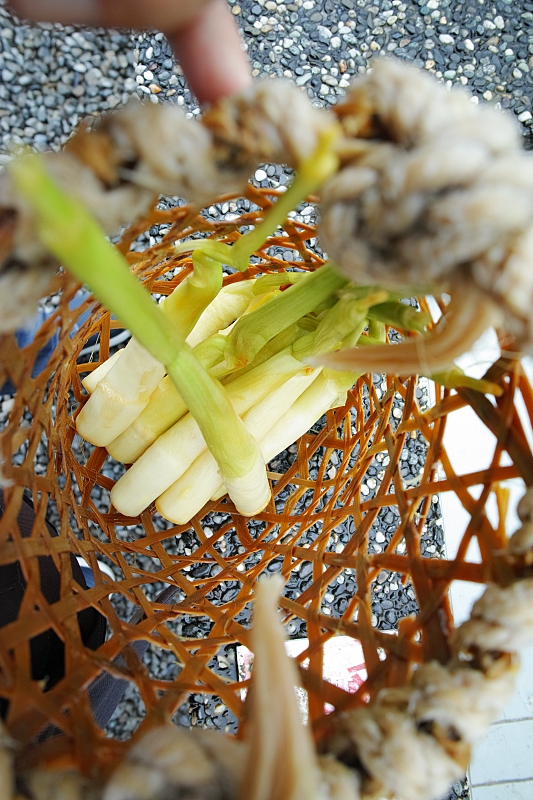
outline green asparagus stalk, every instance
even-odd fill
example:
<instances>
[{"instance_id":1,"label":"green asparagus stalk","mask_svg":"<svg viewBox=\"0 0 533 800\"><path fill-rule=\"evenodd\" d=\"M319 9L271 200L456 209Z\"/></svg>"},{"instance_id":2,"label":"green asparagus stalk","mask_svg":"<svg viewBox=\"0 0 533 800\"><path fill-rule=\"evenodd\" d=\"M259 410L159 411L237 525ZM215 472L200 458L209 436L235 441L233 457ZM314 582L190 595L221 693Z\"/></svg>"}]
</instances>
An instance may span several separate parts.
<instances>
[{"instance_id":1,"label":"green asparagus stalk","mask_svg":"<svg viewBox=\"0 0 533 800\"><path fill-rule=\"evenodd\" d=\"M424 333L427 325L431 323L431 316L425 312L421 312L411 306L400 302L390 301L374 305L368 310L368 316L371 320L375 320L385 324L405 330L412 330L420 333Z\"/></svg>"},{"instance_id":2,"label":"green asparagus stalk","mask_svg":"<svg viewBox=\"0 0 533 800\"><path fill-rule=\"evenodd\" d=\"M270 490L259 448L236 413L224 389L212 379L196 359L184 339L153 301L150 296L130 272L127 264L119 252L106 241L97 223L79 203L62 192L45 170L42 160L35 156L11 162L10 169L17 189L36 215L38 234L45 245L80 280L86 282L102 303L129 328L141 346L164 365L198 424L199 430L218 463L229 493L238 509L248 516L256 513L268 503Z\"/></svg>"},{"instance_id":3,"label":"green asparagus stalk","mask_svg":"<svg viewBox=\"0 0 533 800\"><path fill-rule=\"evenodd\" d=\"M274 206L268 211L263 220L257 227L240 238L232 248L233 266L238 269L245 269L248 264L251 255L261 249L268 237L275 233L276 229L282 226L291 211L309 195L316 191L322 184L337 171L339 161L333 145L341 133L340 129L335 123L330 128L321 134L316 148L312 155L300 163L294 179L288 190L279 198Z\"/></svg>"},{"instance_id":4,"label":"green asparagus stalk","mask_svg":"<svg viewBox=\"0 0 533 800\"><path fill-rule=\"evenodd\" d=\"M365 326L365 320L371 313L373 307L389 295L385 290L373 291L362 297L354 296L348 289L331 309L322 317L316 330L315 345L315 353L325 353L337 349L344 344L347 337L358 338Z\"/></svg>"},{"instance_id":5,"label":"green asparagus stalk","mask_svg":"<svg viewBox=\"0 0 533 800\"><path fill-rule=\"evenodd\" d=\"M456 364L452 364L448 369L437 373L433 373L426 376L449 389L456 389L462 387L470 388L482 393L491 394L497 398L503 394L503 390L501 386L485 379L479 379L465 375L464 371Z\"/></svg>"},{"instance_id":6,"label":"green asparagus stalk","mask_svg":"<svg viewBox=\"0 0 533 800\"><path fill-rule=\"evenodd\" d=\"M266 241L285 221L289 213L309 195L316 191L324 182L336 172L339 162L338 156L333 145L335 141L341 134L341 129L336 123L332 123L331 127L320 134L316 148L312 155L300 163L294 179L289 188L267 212L259 225L244 235L232 246L210 239L185 242L176 247L177 253L191 251L195 253L203 252L210 258L217 260L239 271L245 271L248 267L251 255L261 249Z\"/></svg>"},{"instance_id":7,"label":"green asparagus stalk","mask_svg":"<svg viewBox=\"0 0 533 800\"><path fill-rule=\"evenodd\" d=\"M276 335L298 321L302 317L315 309L317 304L346 285L348 280L338 274L331 265L325 265L314 272L307 274L297 283L252 313L238 320L228 337L226 352L226 362L233 367L243 367L250 363L262 347Z\"/></svg>"},{"instance_id":8,"label":"green asparagus stalk","mask_svg":"<svg viewBox=\"0 0 533 800\"><path fill-rule=\"evenodd\" d=\"M160 514L176 524L184 524L199 512L212 496L219 492L223 485L217 465L210 452L206 449L191 465L187 471L156 500L156 506ZM266 396L261 402L254 406L243 416L243 420L250 433L259 441L263 439L279 418L313 382L319 375L321 369L308 369L302 368L300 372L287 380L280 386Z\"/></svg>"},{"instance_id":9,"label":"green asparagus stalk","mask_svg":"<svg viewBox=\"0 0 533 800\"><path fill-rule=\"evenodd\" d=\"M165 366L142 346L136 339L132 338L128 343L120 362L113 365L95 388L92 395L79 414L77 420L77 430L83 438L98 446L107 446L119 435L130 426L147 405L153 392L165 373ZM182 336L188 336L198 323L206 308L219 292L222 282L222 270L220 264L202 253L197 255L193 274L187 277L160 306Z\"/></svg>"},{"instance_id":10,"label":"green asparagus stalk","mask_svg":"<svg viewBox=\"0 0 533 800\"><path fill-rule=\"evenodd\" d=\"M369 319L368 328L368 334L370 338L382 344L386 343L387 339L385 323L379 320L373 319Z\"/></svg>"},{"instance_id":11,"label":"green asparagus stalk","mask_svg":"<svg viewBox=\"0 0 533 800\"><path fill-rule=\"evenodd\" d=\"M264 363L287 347L292 347L292 353L296 358L300 358L295 349L295 343L301 338L304 333L296 323L295 323L279 333L267 342L259 351L251 363L244 367L231 372L232 379L243 375L260 365ZM218 378L222 368L216 367L215 370ZM223 378L224 382L230 378Z\"/></svg>"},{"instance_id":12,"label":"green asparagus stalk","mask_svg":"<svg viewBox=\"0 0 533 800\"><path fill-rule=\"evenodd\" d=\"M154 442L113 487L111 499L115 508L125 515L135 516L146 508L187 470L192 463L206 448L206 443L192 414L187 414ZM288 378L302 370L302 363L293 357L288 347L287 349L255 369L228 385L226 395L232 406L232 413L241 416L251 407L262 400L270 391L285 382ZM227 426L221 425L226 440L232 435ZM261 464L264 470L264 463L261 459Z\"/></svg>"}]
</instances>

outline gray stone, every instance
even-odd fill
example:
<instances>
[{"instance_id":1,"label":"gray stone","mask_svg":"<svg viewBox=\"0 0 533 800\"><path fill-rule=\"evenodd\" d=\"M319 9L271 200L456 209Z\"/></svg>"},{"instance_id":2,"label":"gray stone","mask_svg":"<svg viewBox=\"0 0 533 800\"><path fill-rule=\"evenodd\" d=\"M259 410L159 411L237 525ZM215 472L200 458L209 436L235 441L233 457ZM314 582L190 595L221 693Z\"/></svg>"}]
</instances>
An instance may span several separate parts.
<instances>
[{"instance_id":1,"label":"gray stone","mask_svg":"<svg viewBox=\"0 0 533 800\"><path fill-rule=\"evenodd\" d=\"M85 76L85 80L88 86L96 87L102 79L102 73L100 69L96 67L93 67L87 71Z\"/></svg>"}]
</instances>

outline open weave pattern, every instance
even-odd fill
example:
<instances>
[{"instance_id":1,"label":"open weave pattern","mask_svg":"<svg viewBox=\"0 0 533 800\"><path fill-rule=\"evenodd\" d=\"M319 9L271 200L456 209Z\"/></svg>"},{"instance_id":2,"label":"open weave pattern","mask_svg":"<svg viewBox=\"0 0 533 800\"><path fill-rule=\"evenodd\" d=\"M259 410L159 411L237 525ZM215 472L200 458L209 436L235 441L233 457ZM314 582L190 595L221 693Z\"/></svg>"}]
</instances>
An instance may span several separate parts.
<instances>
[{"instance_id":1,"label":"open weave pattern","mask_svg":"<svg viewBox=\"0 0 533 800\"><path fill-rule=\"evenodd\" d=\"M309 715L317 742L329 734L333 717L324 715L325 701L338 711L362 706L382 688L405 685L416 662L449 660L452 622L447 593L452 580L511 584L514 572L505 555L506 493L497 487L500 481L519 476L533 485L533 459L515 408L515 396L520 391L529 415L533 418L533 393L517 362L506 356L488 370L488 378L504 388L495 405L471 389L453 394L436 386L436 405L425 411L416 403L416 378L386 377L386 389L379 393L370 376L362 376L349 394L346 405L327 414L327 420L297 441L297 456L286 473L269 472L273 501L252 521L240 516L227 498L207 506L189 525L160 528L153 507L134 519L99 509L90 495L96 485L109 492L114 482L101 471L108 455L103 448L74 448L76 415L86 398L80 378L108 357L110 328L120 326L98 305L75 335L71 333L76 320L94 302L90 299L74 311L68 307L78 288L66 274L56 277L62 301L28 348L20 352L12 335L0 338L0 385L9 377L18 388L8 424L0 437L0 459L7 511L0 521L0 565L19 561L28 584L19 618L0 631L0 696L9 699L8 731L21 745L17 755L19 770L42 763L75 764L87 775L107 775L126 744L107 739L93 721L85 688L104 669L137 685L147 713L133 740L171 716L191 693L216 695L238 718L242 718L241 686L218 676L209 664L223 646L237 642L250 646L249 629L236 618L250 601L255 582L271 561L283 556L282 574L286 578L305 561L313 563L312 582L299 597L280 599L285 619L305 619L310 647L297 657L303 686L309 691ZM199 233L235 242L240 227L257 222L261 214L255 211L230 222L209 223L191 207L153 211L145 221L127 230L118 245L152 293L167 295L192 269L189 257L172 255L170 246L175 240ZM442 443L447 415L469 404L498 439L491 462L483 472L457 476ZM455 561L422 558L420 540L434 493L454 491L471 518ZM390 636L371 626L371 585L383 569L398 573L416 592L420 613L400 622L398 636ZM361 640L369 677L356 693L351 695L322 678L323 644L338 633ZM229 282L288 267L314 269L323 262L313 249L315 229L293 219L270 243L294 251L294 262L279 259L263 249L246 273L227 277ZM48 692L30 679L29 640L51 626L66 644L66 676ZM182 669L173 681L152 677L128 644L141 639L173 652ZM418 486L404 486L398 468L405 439L420 430L428 442L426 463ZM107 617L110 636L97 653L83 647L75 614L91 605ZM356 574L357 591L339 617L321 613L322 599L330 584L347 569ZM369 554L369 531L380 510L389 506L400 512L399 526L382 554ZM39 588L37 556L52 555L62 577L60 602L48 606ZM208 619L210 631L204 639L177 636L167 624L184 614ZM25 486L31 491L37 519L31 537L22 539L15 522ZM389 455L376 496L361 494L361 484L373 459L379 452ZM96 587L84 590L73 580L70 553L84 555L96 574ZM150 601L145 588L156 582L179 587L185 598L172 606ZM160 243L139 254L130 248L140 234L155 224L172 225ZM33 380L29 375L36 353L58 330L60 340L45 371ZM109 597L121 593L145 615L136 626L119 618ZM176 555L165 546L191 526L200 544L190 555ZM100 362L77 364L77 355L94 333L100 337ZM333 529L351 517L352 536L340 554L333 544ZM215 600L215 590L228 580L240 583L239 595L230 603ZM230 518L208 536L201 519L210 511L221 511ZM99 572L96 554L108 556L121 578L113 582ZM53 539L43 521L54 504L62 521L58 537ZM496 491L501 522L491 525L484 510L491 491ZM238 536L241 552L225 555L219 544L232 531ZM477 537L483 563L467 563L465 554L471 540ZM270 207L270 194L250 188L248 198L262 209ZM34 469L40 442L47 447L48 465L45 475ZM67 735L36 743L37 737L51 722ZM208 576L191 580L189 568L202 563L212 567ZM153 572L131 564L135 553L152 558ZM125 537L124 526L143 525L143 538ZM404 401L401 420L391 416L395 395ZM469 487L482 485L479 501L471 498ZM514 465L501 466L502 451L508 451ZM310 459L320 453L318 475L310 467ZM313 544L301 544L301 537L312 528ZM330 471L332 453L339 456L334 477ZM122 652L126 666L111 663ZM15 465L11 457L17 452L25 457ZM405 555L395 552L404 541Z\"/></svg>"}]
</instances>

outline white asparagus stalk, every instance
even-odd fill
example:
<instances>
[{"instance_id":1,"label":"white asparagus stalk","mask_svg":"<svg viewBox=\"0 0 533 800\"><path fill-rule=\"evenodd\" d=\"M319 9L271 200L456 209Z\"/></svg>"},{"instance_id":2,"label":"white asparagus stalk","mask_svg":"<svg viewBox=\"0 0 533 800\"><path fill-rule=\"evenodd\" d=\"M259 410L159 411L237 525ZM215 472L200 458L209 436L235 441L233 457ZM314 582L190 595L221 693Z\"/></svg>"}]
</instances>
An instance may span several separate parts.
<instances>
[{"instance_id":1,"label":"white asparagus stalk","mask_svg":"<svg viewBox=\"0 0 533 800\"><path fill-rule=\"evenodd\" d=\"M358 376L351 372L338 372L334 370L324 370L313 383L282 416L269 431L267 436L260 443L260 448L265 460L265 464L269 462L307 432L328 410L344 404L346 400L346 393L354 384Z\"/></svg>"},{"instance_id":2,"label":"white asparagus stalk","mask_svg":"<svg viewBox=\"0 0 533 800\"><path fill-rule=\"evenodd\" d=\"M115 485L111 493L111 501L119 512L129 516L136 516L146 508L182 475L207 446L196 422L189 412L156 440ZM274 388L302 369L302 363L291 355L288 348L227 386L228 397L239 417L260 401ZM232 437L229 429L226 436Z\"/></svg>"},{"instance_id":3,"label":"white asparagus stalk","mask_svg":"<svg viewBox=\"0 0 533 800\"><path fill-rule=\"evenodd\" d=\"M347 392L353 385L357 378L357 374L326 369L318 377L313 383L293 404L279 419L259 442L260 448L266 464L290 446L309 430L328 410L344 404ZM226 487L220 482L217 491L212 494L210 499L215 500L219 499L226 494Z\"/></svg>"},{"instance_id":4,"label":"white asparagus stalk","mask_svg":"<svg viewBox=\"0 0 533 800\"><path fill-rule=\"evenodd\" d=\"M88 441L98 446L107 446L130 426L147 406L151 396L166 372L164 366L146 351L133 337L125 348L120 363L115 362L107 373L103 376L77 418L77 429L79 434ZM245 311L253 297L253 281L244 281L222 289L201 315L187 338L188 344L197 344L227 325ZM169 307L173 320L177 325L176 309ZM160 305L165 311L165 300Z\"/></svg>"},{"instance_id":5,"label":"white asparagus stalk","mask_svg":"<svg viewBox=\"0 0 533 800\"><path fill-rule=\"evenodd\" d=\"M312 368L306 367L301 372L295 375L269 394L265 399L253 407L243 415L243 421L256 440L261 441L268 433L278 420L283 412L291 407L296 400L304 393L322 372L322 368Z\"/></svg>"},{"instance_id":6,"label":"white asparagus stalk","mask_svg":"<svg viewBox=\"0 0 533 800\"><path fill-rule=\"evenodd\" d=\"M198 321L186 340L189 345L193 348L201 342L224 329L246 312L254 296L253 290L256 280L252 279L231 284L222 288L218 294L202 313Z\"/></svg>"},{"instance_id":7,"label":"white asparagus stalk","mask_svg":"<svg viewBox=\"0 0 533 800\"><path fill-rule=\"evenodd\" d=\"M106 446L133 422L146 406L152 393L166 372L165 367L152 356L136 339L132 337L121 356L112 366L103 379L99 382L77 418L76 425L78 433L86 440L97 446Z\"/></svg>"},{"instance_id":8,"label":"white asparagus stalk","mask_svg":"<svg viewBox=\"0 0 533 800\"><path fill-rule=\"evenodd\" d=\"M82 380L82 385L91 395L99 382L101 380L107 375L111 368L118 359L125 348L122 348L111 356L90 373Z\"/></svg>"},{"instance_id":9,"label":"white asparagus stalk","mask_svg":"<svg viewBox=\"0 0 533 800\"><path fill-rule=\"evenodd\" d=\"M111 456L124 463L133 463L144 453L153 442L187 413L188 408L180 393L168 374L161 380L151 396L147 405L129 427L107 445L107 449ZM221 336L215 335L198 344L193 351L196 358L203 367L210 371L223 357L224 340Z\"/></svg>"},{"instance_id":10,"label":"white asparagus stalk","mask_svg":"<svg viewBox=\"0 0 533 800\"><path fill-rule=\"evenodd\" d=\"M167 376L162 378L150 397L148 404L124 431L107 444L107 449L112 457L124 463L134 463L158 437L167 430L187 412L187 407L170 378ZM228 333L236 318L242 316L256 299L252 292L256 280L252 279L224 287L204 311L186 341L193 348L220 332ZM202 362L209 370L213 364Z\"/></svg>"},{"instance_id":11,"label":"white asparagus stalk","mask_svg":"<svg viewBox=\"0 0 533 800\"><path fill-rule=\"evenodd\" d=\"M261 512L268 504L271 498L270 483L267 476L262 456L257 446L253 465L244 475L225 476L225 484L229 494L240 514L246 517L251 517Z\"/></svg>"},{"instance_id":12,"label":"white asparagus stalk","mask_svg":"<svg viewBox=\"0 0 533 800\"><path fill-rule=\"evenodd\" d=\"M117 360L97 385L76 420L77 431L86 440L97 446L106 446L111 442L131 424L148 404L151 395L166 372L165 367L148 352L133 336L124 349L121 358ZM165 304L163 300L160 307L165 310Z\"/></svg>"},{"instance_id":13,"label":"white asparagus stalk","mask_svg":"<svg viewBox=\"0 0 533 800\"><path fill-rule=\"evenodd\" d=\"M188 409L180 394L169 377L165 376L160 382L152 394L147 405L129 427L107 445L108 452L115 460L127 464L133 463L164 433L187 413Z\"/></svg>"},{"instance_id":14,"label":"white asparagus stalk","mask_svg":"<svg viewBox=\"0 0 533 800\"><path fill-rule=\"evenodd\" d=\"M156 508L162 516L177 524L184 524L197 514L222 485L219 469L215 460L209 450L205 450L181 477L168 488L156 501ZM300 395L307 389L320 373L319 369L305 370L291 378L265 397L261 402L251 408L242 418L248 430L258 442L268 433L284 410L293 404Z\"/></svg>"}]
</instances>

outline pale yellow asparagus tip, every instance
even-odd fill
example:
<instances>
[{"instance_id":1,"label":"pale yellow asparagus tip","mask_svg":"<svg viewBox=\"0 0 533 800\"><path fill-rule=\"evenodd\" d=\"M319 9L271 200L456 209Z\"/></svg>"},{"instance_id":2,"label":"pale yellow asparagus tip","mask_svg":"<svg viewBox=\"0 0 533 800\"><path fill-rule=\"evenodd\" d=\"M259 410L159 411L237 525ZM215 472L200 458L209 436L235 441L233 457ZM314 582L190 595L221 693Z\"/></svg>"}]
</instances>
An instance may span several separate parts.
<instances>
[{"instance_id":1,"label":"pale yellow asparagus tip","mask_svg":"<svg viewBox=\"0 0 533 800\"><path fill-rule=\"evenodd\" d=\"M149 402L150 396L165 373L165 367L151 355L136 339L132 338L121 355L114 363L105 376L99 382L77 418L76 425L78 433L86 440L97 446L106 446L132 423Z\"/></svg>"},{"instance_id":2,"label":"pale yellow asparagus tip","mask_svg":"<svg viewBox=\"0 0 533 800\"><path fill-rule=\"evenodd\" d=\"M91 372L82 380L82 385L91 395L98 383L107 375L111 368L118 359L125 348L122 348L105 361L101 363L98 367Z\"/></svg>"},{"instance_id":3,"label":"pale yellow asparagus tip","mask_svg":"<svg viewBox=\"0 0 533 800\"><path fill-rule=\"evenodd\" d=\"M224 329L245 312L254 297L254 287L256 280L252 279L234 283L222 288L218 294L202 313L198 321L186 340L188 344L192 347Z\"/></svg>"}]
</instances>

